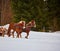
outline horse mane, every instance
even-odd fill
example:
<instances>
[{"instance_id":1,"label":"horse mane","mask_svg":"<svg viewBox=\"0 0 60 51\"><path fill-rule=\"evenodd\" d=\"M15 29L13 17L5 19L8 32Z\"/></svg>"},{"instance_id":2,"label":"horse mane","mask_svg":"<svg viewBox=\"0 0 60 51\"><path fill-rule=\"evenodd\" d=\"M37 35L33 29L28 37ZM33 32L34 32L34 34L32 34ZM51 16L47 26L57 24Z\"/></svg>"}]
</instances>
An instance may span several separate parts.
<instances>
[{"instance_id":1,"label":"horse mane","mask_svg":"<svg viewBox=\"0 0 60 51\"><path fill-rule=\"evenodd\" d=\"M35 26L35 20L32 20L26 24L26 27L31 27Z\"/></svg>"}]
</instances>

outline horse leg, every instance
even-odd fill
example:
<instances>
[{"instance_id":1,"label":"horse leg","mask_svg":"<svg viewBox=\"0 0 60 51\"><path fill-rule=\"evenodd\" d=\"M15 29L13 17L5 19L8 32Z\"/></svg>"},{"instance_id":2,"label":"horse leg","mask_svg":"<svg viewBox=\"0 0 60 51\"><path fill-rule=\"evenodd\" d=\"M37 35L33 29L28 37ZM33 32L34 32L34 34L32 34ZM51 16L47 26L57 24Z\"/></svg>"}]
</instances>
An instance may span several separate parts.
<instances>
[{"instance_id":1,"label":"horse leg","mask_svg":"<svg viewBox=\"0 0 60 51\"><path fill-rule=\"evenodd\" d=\"M4 37L5 31L3 29L2 33L2 37Z\"/></svg>"},{"instance_id":2,"label":"horse leg","mask_svg":"<svg viewBox=\"0 0 60 51\"><path fill-rule=\"evenodd\" d=\"M20 38L22 38L21 33L22 32L18 33L17 31L17 37L18 39L20 35Z\"/></svg>"},{"instance_id":3,"label":"horse leg","mask_svg":"<svg viewBox=\"0 0 60 51\"><path fill-rule=\"evenodd\" d=\"M14 30L12 33L13 39L14 37Z\"/></svg>"},{"instance_id":4,"label":"horse leg","mask_svg":"<svg viewBox=\"0 0 60 51\"><path fill-rule=\"evenodd\" d=\"M2 37L4 37L4 32L2 32Z\"/></svg>"},{"instance_id":5,"label":"horse leg","mask_svg":"<svg viewBox=\"0 0 60 51\"><path fill-rule=\"evenodd\" d=\"M17 38L19 38L19 33L17 31Z\"/></svg>"},{"instance_id":6,"label":"horse leg","mask_svg":"<svg viewBox=\"0 0 60 51\"><path fill-rule=\"evenodd\" d=\"M29 33L30 32L27 32L27 36L24 37L27 39L28 39Z\"/></svg>"},{"instance_id":7,"label":"horse leg","mask_svg":"<svg viewBox=\"0 0 60 51\"><path fill-rule=\"evenodd\" d=\"M20 38L22 38L21 33L20 31Z\"/></svg>"},{"instance_id":8,"label":"horse leg","mask_svg":"<svg viewBox=\"0 0 60 51\"><path fill-rule=\"evenodd\" d=\"M8 32L7 33L8 37L10 37L10 33L11 29L9 28L8 27Z\"/></svg>"},{"instance_id":9,"label":"horse leg","mask_svg":"<svg viewBox=\"0 0 60 51\"><path fill-rule=\"evenodd\" d=\"M11 23L9 26L7 33L8 37L10 37L10 35L11 29L12 29L14 24Z\"/></svg>"}]
</instances>

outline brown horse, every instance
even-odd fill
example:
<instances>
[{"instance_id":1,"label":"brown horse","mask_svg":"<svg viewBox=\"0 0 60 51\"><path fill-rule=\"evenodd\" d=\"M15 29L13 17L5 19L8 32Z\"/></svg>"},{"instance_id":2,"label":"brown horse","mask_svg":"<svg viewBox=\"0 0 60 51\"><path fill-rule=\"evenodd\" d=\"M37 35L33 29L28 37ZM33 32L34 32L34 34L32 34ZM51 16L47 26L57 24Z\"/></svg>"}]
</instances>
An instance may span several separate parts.
<instances>
[{"instance_id":1,"label":"brown horse","mask_svg":"<svg viewBox=\"0 0 60 51\"><path fill-rule=\"evenodd\" d=\"M0 36L2 36L3 32L3 27L1 27L0 30Z\"/></svg>"},{"instance_id":2,"label":"brown horse","mask_svg":"<svg viewBox=\"0 0 60 51\"><path fill-rule=\"evenodd\" d=\"M21 34L19 33L21 33L24 25L23 22L21 23L10 23L7 34L9 38L11 34L10 35L11 31L12 30L13 30L12 35L14 39L14 33L16 30L17 36L18 37L19 37L19 34L21 38Z\"/></svg>"},{"instance_id":3,"label":"brown horse","mask_svg":"<svg viewBox=\"0 0 60 51\"><path fill-rule=\"evenodd\" d=\"M23 30L23 32L26 32L28 34L24 37L28 39L29 33L32 27L36 27L36 24L34 20L32 20L27 24L26 25L26 26Z\"/></svg>"},{"instance_id":4,"label":"brown horse","mask_svg":"<svg viewBox=\"0 0 60 51\"><path fill-rule=\"evenodd\" d=\"M7 29L3 27L2 27L0 29L0 36L3 36L4 37L5 33L6 35Z\"/></svg>"}]
</instances>

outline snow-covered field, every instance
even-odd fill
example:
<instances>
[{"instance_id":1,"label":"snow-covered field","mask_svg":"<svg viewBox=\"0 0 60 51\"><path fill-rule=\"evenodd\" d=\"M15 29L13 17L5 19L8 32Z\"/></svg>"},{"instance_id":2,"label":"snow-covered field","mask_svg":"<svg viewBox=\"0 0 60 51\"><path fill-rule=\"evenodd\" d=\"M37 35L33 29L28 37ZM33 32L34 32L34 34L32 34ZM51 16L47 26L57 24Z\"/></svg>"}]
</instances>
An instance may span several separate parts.
<instances>
[{"instance_id":1,"label":"snow-covered field","mask_svg":"<svg viewBox=\"0 0 60 51\"><path fill-rule=\"evenodd\" d=\"M49 32L51 33L47 32L38 32L30 31L29 39L25 39L24 36L25 38L26 33L23 32L22 34L22 38L17 38L7 37L7 35L4 36L6 37L0 37L0 51L60 51L60 32L59 31L55 32ZM5 25L6 28L8 28L8 25Z\"/></svg>"}]
</instances>

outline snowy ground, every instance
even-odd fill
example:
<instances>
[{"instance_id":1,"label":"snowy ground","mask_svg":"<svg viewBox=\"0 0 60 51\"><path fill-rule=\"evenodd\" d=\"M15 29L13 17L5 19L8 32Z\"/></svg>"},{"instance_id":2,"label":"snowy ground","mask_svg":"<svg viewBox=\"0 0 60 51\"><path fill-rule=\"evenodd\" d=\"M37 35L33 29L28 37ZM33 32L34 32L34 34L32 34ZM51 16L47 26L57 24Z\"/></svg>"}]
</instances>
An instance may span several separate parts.
<instances>
[{"instance_id":1,"label":"snowy ground","mask_svg":"<svg viewBox=\"0 0 60 51\"><path fill-rule=\"evenodd\" d=\"M38 32L30 31L29 39L25 39L24 36L25 38L26 33L23 32L22 34L22 38L17 38L7 37L5 34L5 37L0 37L0 51L60 51L60 32L59 31L57 32L47 33L49 32ZM7 25L6 28L8 27Z\"/></svg>"}]
</instances>

